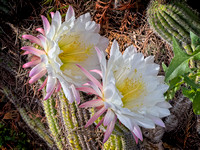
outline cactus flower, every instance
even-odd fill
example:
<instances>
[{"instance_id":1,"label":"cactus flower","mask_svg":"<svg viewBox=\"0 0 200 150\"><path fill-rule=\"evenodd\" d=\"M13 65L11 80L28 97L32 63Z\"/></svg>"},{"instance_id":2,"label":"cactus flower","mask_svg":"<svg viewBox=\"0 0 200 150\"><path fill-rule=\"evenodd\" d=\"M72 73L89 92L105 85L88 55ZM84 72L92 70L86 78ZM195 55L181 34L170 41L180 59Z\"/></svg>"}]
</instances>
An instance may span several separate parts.
<instances>
[{"instance_id":1,"label":"cactus flower","mask_svg":"<svg viewBox=\"0 0 200 150\"><path fill-rule=\"evenodd\" d=\"M30 35L23 35L22 37L31 41L37 45L33 47L31 46L25 46L20 49L25 50L25 54L32 54L31 61L23 65L23 68L33 67L28 75L32 78L29 81L30 85L35 82L42 77L46 75L47 76L39 90L43 89L46 85L46 93L45 100L51 96L54 91L57 92L62 88L67 99L71 102L73 102L75 98L78 104L80 101L79 92L75 89L88 80L85 76L76 66L77 63L83 66L88 69L99 69L99 64L98 57L94 46L99 46L101 50L105 50L108 44L108 39L99 35L100 26L93 21L91 21L91 17L89 13L82 15L76 19L75 14L73 9L70 5L65 17L65 21L62 23L62 18L60 12L51 12L51 25L45 16L42 16L43 28L35 29L41 33L37 37Z\"/></svg>"},{"instance_id":2,"label":"cactus flower","mask_svg":"<svg viewBox=\"0 0 200 150\"><path fill-rule=\"evenodd\" d=\"M105 133L103 141L105 143L111 134L114 128L117 119L126 127L131 131L137 143L139 138L142 142L143 138L142 133L140 127L152 129L157 125L164 127L165 126L161 118L168 116L170 113L169 108L172 106L167 102L166 102L163 94L167 91L168 85L164 84L164 76L157 76L159 69L159 65L154 63L154 56L149 56L145 58L142 53L137 53L136 48L132 46L128 47L123 54L119 50L118 42L114 41L112 45L110 53L110 57L108 61L106 61L104 53L97 48L96 48L100 63L101 70L91 70L96 73L103 78L101 83L83 67L77 64L77 65L85 74L90 80L90 81L84 84L84 86L77 89L84 92L97 95L96 99L86 102L80 105L81 108L90 107L96 107L97 111L89 120L86 124L86 127L92 124L99 117L104 114L103 119L96 125L98 126L103 123L103 125L107 127Z\"/></svg>"}]
</instances>

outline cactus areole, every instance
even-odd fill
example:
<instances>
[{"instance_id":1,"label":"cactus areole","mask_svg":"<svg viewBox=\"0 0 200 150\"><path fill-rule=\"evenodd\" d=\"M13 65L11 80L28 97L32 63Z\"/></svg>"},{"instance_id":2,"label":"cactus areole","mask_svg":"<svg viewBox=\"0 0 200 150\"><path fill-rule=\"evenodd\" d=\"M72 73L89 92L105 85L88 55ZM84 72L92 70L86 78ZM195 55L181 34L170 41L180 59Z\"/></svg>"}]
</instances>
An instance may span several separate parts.
<instances>
[{"instance_id":1,"label":"cactus areole","mask_svg":"<svg viewBox=\"0 0 200 150\"><path fill-rule=\"evenodd\" d=\"M188 53L189 53L193 52L190 46L191 41L190 40L190 31L194 33L199 36L200 36L200 23L199 14L194 10L187 5L185 1L176 0L172 1L152 0L149 5L148 9L147 10L147 17L151 28L163 39L170 44L172 44L172 37L174 37L180 42L182 46Z\"/></svg>"}]
</instances>

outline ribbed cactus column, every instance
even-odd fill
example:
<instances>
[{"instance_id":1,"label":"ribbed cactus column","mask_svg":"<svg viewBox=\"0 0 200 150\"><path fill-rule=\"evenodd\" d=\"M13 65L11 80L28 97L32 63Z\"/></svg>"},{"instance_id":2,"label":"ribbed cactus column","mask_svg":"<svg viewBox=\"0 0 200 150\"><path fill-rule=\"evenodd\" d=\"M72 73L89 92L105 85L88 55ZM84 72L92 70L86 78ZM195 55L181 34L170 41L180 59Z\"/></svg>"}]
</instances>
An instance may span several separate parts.
<instances>
[{"instance_id":1,"label":"ribbed cactus column","mask_svg":"<svg viewBox=\"0 0 200 150\"><path fill-rule=\"evenodd\" d=\"M45 101L43 101L44 110L46 118L47 118L47 122L52 135L53 140L54 138L54 142L55 142L58 149L63 150L64 148L64 146L62 142L63 137L61 135L61 128L58 127L60 127L58 123L58 121L56 117L56 110L54 108L53 104L54 100L51 98Z\"/></svg>"},{"instance_id":2,"label":"ribbed cactus column","mask_svg":"<svg viewBox=\"0 0 200 150\"><path fill-rule=\"evenodd\" d=\"M74 110L70 112L70 108L69 104L67 100L62 93L61 91L59 96L60 102L60 108L62 121L64 126L64 130L66 138L67 142L68 140L69 146L70 147L73 149L81 150L81 147L79 141L80 143L78 136L73 130L73 129L78 128L78 125L76 119L72 117L75 117ZM72 113L74 114L71 114Z\"/></svg>"},{"instance_id":3,"label":"ribbed cactus column","mask_svg":"<svg viewBox=\"0 0 200 150\"><path fill-rule=\"evenodd\" d=\"M89 119L89 111L85 109L79 108L76 102L70 104L65 96L64 97L63 91L60 91L56 96L52 96L52 97L45 101L43 101L44 110L47 121L52 138L53 139L55 143L57 148L61 150L80 150L85 149L90 150L94 150L99 146L97 141L94 139L98 138L96 134L94 133L96 132L93 126L86 128L84 126ZM80 99L84 99L83 95Z\"/></svg>"},{"instance_id":4,"label":"ribbed cactus column","mask_svg":"<svg viewBox=\"0 0 200 150\"><path fill-rule=\"evenodd\" d=\"M45 127L44 126L38 118L31 119L27 114L27 113L24 108L22 108L18 107L18 110L21 116L28 126L34 131L46 142L49 147L53 147L53 143L54 144L51 137L50 136L47 132Z\"/></svg>"},{"instance_id":5,"label":"ribbed cactus column","mask_svg":"<svg viewBox=\"0 0 200 150\"><path fill-rule=\"evenodd\" d=\"M147 15L148 21L151 27L159 36L170 44L172 44L172 37L174 36L182 45L182 46L189 54L192 53L191 43L190 38L190 31L200 36L200 25L199 14L188 6L185 1L175 0L152 0L149 5L149 6L147 10Z\"/></svg>"}]
</instances>

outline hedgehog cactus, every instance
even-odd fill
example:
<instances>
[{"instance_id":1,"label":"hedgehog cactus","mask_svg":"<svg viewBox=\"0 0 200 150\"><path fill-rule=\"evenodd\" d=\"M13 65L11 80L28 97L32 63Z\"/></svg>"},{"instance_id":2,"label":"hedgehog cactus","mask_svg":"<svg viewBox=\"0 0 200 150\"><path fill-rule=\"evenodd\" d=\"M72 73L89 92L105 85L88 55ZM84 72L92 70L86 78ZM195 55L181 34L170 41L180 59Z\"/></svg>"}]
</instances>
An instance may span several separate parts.
<instances>
[{"instance_id":1,"label":"hedgehog cactus","mask_svg":"<svg viewBox=\"0 0 200 150\"><path fill-rule=\"evenodd\" d=\"M152 0L147 10L147 13L148 21L151 27L158 35L170 44L172 44L172 37L174 36L181 44L184 49L185 49L187 53L191 53L192 51L190 37L190 31L200 36L200 27L199 14L188 6L185 1L176 0L172 1L172 0L168 1L164 0Z\"/></svg>"}]
</instances>

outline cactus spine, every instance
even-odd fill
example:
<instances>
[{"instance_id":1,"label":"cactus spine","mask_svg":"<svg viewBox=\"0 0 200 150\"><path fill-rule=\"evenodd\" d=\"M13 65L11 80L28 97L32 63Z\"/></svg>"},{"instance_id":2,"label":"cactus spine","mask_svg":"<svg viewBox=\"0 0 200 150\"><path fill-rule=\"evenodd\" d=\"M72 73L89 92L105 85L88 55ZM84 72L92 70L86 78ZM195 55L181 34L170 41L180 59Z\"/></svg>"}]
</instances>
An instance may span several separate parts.
<instances>
[{"instance_id":1,"label":"cactus spine","mask_svg":"<svg viewBox=\"0 0 200 150\"><path fill-rule=\"evenodd\" d=\"M152 29L162 38L170 44L172 44L172 38L173 36L181 43L183 48L185 49L188 54L192 53L191 43L190 38L190 31L200 36L200 24L199 17L198 13L191 9L184 1L176 0L173 1L171 0L169 2L156 0L152 0L147 10L147 15L148 21Z\"/></svg>"}]
</instances>

